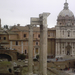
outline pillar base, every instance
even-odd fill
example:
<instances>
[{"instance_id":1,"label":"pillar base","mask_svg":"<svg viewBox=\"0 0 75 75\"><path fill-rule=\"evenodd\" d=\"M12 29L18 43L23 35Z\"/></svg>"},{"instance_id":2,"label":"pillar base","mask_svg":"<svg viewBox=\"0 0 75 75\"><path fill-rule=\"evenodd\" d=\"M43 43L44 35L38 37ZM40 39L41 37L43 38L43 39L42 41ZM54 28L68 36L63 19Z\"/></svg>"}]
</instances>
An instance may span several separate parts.
<instances>
[{"instance_id":1,"label":"pillar base","mask_svg":"<svg viewBox=\"0 0 75 75\"><path fill-rule=\"evenodd\" d=\"M32 73L28 73L28 75L33 75L33 71Z\"/></svg>"}]
</instances>

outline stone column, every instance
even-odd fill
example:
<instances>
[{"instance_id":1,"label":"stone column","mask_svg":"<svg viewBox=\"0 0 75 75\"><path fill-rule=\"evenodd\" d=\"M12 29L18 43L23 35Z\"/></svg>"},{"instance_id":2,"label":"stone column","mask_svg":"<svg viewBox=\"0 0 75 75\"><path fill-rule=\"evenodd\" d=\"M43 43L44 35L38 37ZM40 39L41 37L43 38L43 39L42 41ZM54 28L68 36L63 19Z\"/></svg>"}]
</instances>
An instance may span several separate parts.
<instances>
[{"instance_id":1,"label":"stone column","mask_svg":"<svg viewBox=\"0 0 75 75\"><path fill-rule=\"evenodd\" d=\"M43 59L43 55L42 57L43 53L42 51L43 49L43 44L42 46L43 42L43 25L40 25L40 51L39 56L40 54L40 58L39 61L40 59L39 66L39 75L42 75L43 69L42 70L43 64L42 63Z\"/></svg>"},{"instance_id":2,"label":"stone column","mask_svg":"<svg viewBox=\"0 0 75 75\"><path fill-rule=\"evenodd\" d=\"M12 49L12 41L10 41L10 49Z\"/></svg>"},{"instance_id":3,"label":"stone column","mask_svg":"<svg viewBox=\"0 0 75 75\"><path fill-rule=\"evenodd\" d=\"M47 18L49 15L49 13L44 13L39 15L40 19L41 21L42 19L42 24L40 26L40 68L39 75L47 75Z\"/></svg>"},{"instance_id":4,"label":"stone column","mask_svg":"<svg viewBox=\"0 0 75 75\"><path fill-rule=\"evenodd\" d=\"M33 75L33 26L31 25L29 25L29 39L28 52L28 75Z\"/></svg>"},{"instance_id":5,"label":"stone column","mask_svg":"<svg viewBox=\"0 0 75 75\"><path fill-rule=\"evenodd\" d=\"M70 55L73 55L73 42L72 45L72 54Z\"/></svg>"},{"instance_id":6,"label":"stone column","mask_svg":"<svg viewBox=\"0 0 75 75\"><path fill-rule=\"evenodd\" d=\"M65 50L66 44L64 41L64 55L66 55L65 52L66 48Z\"/></svg>"},{"instance_id":7,"label":"stone column","mask_svg":"<svg viewBox=\"0 0 75 75\"><path fill-rule=\"evenodd\" d=\"M57 41L56 43L56 58L58 54L57 45Z\"/></svg>"},{"instance_id":8,"label":"stone column","mask_svg":"<svg viewBox=\"0 0 75 75\"><path fill-rule=\"evenodd\" d=\"M22 51L21 53L23 53L23 41L21 41L21 45L22 49L21 47Z\"/></svg>"},{"instance_id":9,"label":"stone column","mask_svg":"<svg viewBox=\"0 0 75 75\"><path fill-rule=\"evenodd\" d=\"M60 55L60 42L58 43L59 45L59 57Z\"/></svg>"},{"instance_id":10,"label":"stone column","mask_svg":"<svg viewBox=\"0 0 75 75\"><path fill-rule=\"evenodd\" d=\"M59 55L59 41L58 43L58 57Z\"/></svg>"}]
</instances>

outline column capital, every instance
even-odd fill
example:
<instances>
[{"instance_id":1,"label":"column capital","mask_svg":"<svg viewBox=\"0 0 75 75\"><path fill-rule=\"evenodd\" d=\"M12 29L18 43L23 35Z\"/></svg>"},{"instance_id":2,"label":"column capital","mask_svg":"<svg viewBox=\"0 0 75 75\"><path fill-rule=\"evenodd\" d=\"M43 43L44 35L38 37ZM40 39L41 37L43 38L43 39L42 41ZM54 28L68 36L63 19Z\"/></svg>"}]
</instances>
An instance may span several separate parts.
<instances>
[{"instance_id":1,"label":"column capital","mask_svg":"<svg viewBox=\"0 0 75 75\"><path fill-rule=\"evenodd\" d=\"M34 25L28 25L29 31L31 31L32 33Z\"/></svg>"},{"instance_id":2,"label":"column capital","mask_svg":"<svg viewBox=\"0 0 75 75\"><path fill-rule=\"evenodd\" d=\"M29 30L30 29L33 28L34 25L28 25Z\"/></svg>"},{"instance_id":3,"label":"column capital","mask_svg":"<svg viewBox=\"0 0 75 75\"><path fill-rule=\"evenodd\" d=\"M51 14L49 13L47 13L43 12L45 13L39 14L39 18L43 18L41 17L46 18Z\"/></svg>"}]
</instances>

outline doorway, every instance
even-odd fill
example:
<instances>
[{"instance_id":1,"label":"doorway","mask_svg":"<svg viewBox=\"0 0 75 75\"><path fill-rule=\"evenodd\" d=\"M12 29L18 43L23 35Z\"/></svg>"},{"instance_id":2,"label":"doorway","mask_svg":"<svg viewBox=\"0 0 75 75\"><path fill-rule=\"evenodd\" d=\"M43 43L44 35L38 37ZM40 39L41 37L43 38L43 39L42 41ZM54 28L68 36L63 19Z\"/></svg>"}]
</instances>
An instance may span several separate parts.
<instances>
[{"instance_id":1,"label":"doorway","mask_svg":"<svg viewBox=\"0 0 75 75\"><path fill-rule=\"evenodd\" d=\"M66 47L66 55L71 55L72 51L71 49L73 48L69 45L67 46Z\"/></svg>"}]
</instances>

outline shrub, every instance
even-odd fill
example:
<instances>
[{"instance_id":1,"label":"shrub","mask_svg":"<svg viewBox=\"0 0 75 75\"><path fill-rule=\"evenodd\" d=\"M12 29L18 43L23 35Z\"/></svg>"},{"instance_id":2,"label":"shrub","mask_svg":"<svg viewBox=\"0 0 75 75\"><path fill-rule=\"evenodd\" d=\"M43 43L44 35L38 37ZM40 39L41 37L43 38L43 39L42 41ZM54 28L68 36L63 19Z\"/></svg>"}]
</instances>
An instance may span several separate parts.
<instances>
[{"instance_id":1,"label":"shrub","mask_svg":"<svg viewBox=\"0 0 75 75\"><path fill-rule=\"evenodd\" d=\"M26 55L22 54L21 54L17 52L17 56L19 60L20 58L22 60L26 58Z\"/></svg>"}]
</instances>

